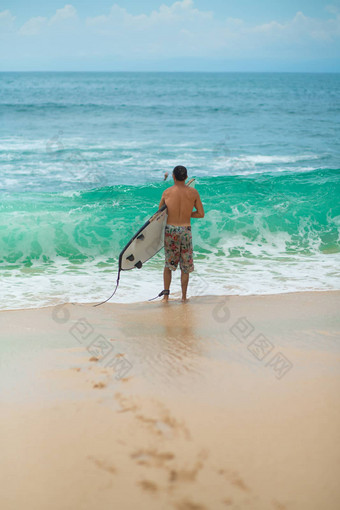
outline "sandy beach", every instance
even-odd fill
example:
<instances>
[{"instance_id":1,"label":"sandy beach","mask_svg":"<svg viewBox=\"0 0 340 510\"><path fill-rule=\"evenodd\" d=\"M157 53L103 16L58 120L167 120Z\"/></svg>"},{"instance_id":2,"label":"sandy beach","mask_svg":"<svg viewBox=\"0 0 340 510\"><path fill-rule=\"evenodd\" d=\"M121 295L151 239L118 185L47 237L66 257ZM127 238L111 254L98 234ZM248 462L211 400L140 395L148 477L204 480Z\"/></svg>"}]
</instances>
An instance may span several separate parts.
<instances>
[{"instance_id":1,"label":"sandy beach","mask_svg":"<svg viewBox=\"0 0 340 510\"><path fill-rule=\"evenodd\" d=\"M208 296L193 298L185 305L175 300L168 303L107 304L95 309L92 305L69 304L37 309L0 312L1 345L0 504L1 510L41 510L136 509L217 510L221 509L334 510L340 506L339 469L340 404L339 349L340 328L339 305L340 291L256 296Z\"/></svg>"}]
</instances>

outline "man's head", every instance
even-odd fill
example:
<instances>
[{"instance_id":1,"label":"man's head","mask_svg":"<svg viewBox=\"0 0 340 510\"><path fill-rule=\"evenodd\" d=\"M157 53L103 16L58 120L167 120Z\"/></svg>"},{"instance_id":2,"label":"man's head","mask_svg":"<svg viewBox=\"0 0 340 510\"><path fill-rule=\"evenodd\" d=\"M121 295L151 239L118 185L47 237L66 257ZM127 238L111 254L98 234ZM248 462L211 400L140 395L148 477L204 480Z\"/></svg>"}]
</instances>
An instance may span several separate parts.
<instances>
[{"instance_id":1,"label":"man's head","mask_svg":"<svg viewBox=\"0 0 340 510\"><path fill-rule=\"evenodd\" d=\"M187 171L186 167L182 166L176 166L173 171L173 176L176 181L185 181L187 177Z\"/></svg>"}]
</instances>

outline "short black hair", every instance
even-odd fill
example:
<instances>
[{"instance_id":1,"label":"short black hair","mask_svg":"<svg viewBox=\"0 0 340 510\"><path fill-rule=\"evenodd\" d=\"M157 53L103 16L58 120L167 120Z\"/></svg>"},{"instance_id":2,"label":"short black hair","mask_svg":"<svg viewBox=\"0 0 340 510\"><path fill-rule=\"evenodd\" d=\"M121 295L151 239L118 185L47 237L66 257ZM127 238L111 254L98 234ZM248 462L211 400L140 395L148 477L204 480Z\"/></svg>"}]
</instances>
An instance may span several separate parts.
<instances>
[{"instance_id":1,"label":"short black hair","mask_svg":"<svg viewBox=\"0 0 340 510\"><path fill-rule=\"evenodd\" d=\"M187 171L186 167L182 166L176 166L173 171L173 174L177 181L184 181L187 177Z\"/></svg>"}]
</instances>

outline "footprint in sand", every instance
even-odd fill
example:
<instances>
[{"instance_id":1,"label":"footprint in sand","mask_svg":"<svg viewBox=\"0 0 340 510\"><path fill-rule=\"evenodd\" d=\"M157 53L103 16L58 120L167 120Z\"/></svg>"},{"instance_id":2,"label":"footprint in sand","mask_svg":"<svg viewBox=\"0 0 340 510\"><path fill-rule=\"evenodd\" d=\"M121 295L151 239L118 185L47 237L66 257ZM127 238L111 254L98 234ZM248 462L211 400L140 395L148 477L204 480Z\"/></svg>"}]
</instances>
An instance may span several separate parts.
<instances>
[{"instance_id":1,"label":"footprint in sand","mask_svg":"<svg viewBox=\"0 0 340 510\"><path fill-rule=\"evenodd\" d=\"M159 436L168 436L182 433L188 441L191 437L189 431L185 425L174 418L165 407L164 405L157 401L152 400L136 404L133 398L124 397L121 393L116 393L115 397L118 401L122 409L117 412L127 412L132 411L137 419L149 427L150 427L151 431ZM143 410L143 405L148 408Z\"/></svg>"},{"instance_id":2,"label":"footprint in sand","mask_svg":"<svg viewBox=\"0 0 340 510\"><path fill-rule=\"evenodd\" d=\"M152 467L162 467L166 462L174 459L174 454L170 452L159 452L154 449L145 450L141 449L130 455L132 459L136 460L137 464Z\"/></svg>"},{"instance_id":3,"label":"footprint in sand","mask_svg":"<svg viewBox=\"0 0 340 510\"><path fill-rule=\"evenodd\" d=\"M154 449L140 449L131 454L131 458L139 465L153 468L157 467L165 470L168 474L169 489L171 489L182 483L194 482L199 472L204 466L204 460L207 454L204 450L199 454L195 463L191 468L183 467L178 468L174 466L173 462L175 459L175 454L169 451L161 452Z\"/></svg>"},{"instance_id":4,"label":"footprint in sand","mask_svg":"<svg viewBox=\"0 0 340 510\"><path fill-rule=\"evenodd\" d=\"M207 457L207 453L203 449L198 455L197 461L194 466L190 469L172 469L169 474L169 482L191 482L195 481L197 475L204 465L204 461Z\"/></svg>"},{"instance_id":5,"label":"footprint in sand","mask_svg":"<svg viewBox=\"0 0 340 510\"><path fill-rule=\"evenodd\" d=\"M149 480L143 480L139 482L139 484L142 488L144 490L148 492L154 493L158 491L158 486L153 482Z\"/></svg>"},{"instance_id":6,"label":"footprint in sand","mask_svg":"<svg viewBox=\"0 0 340 510\"><path fill-rule=\"evenodd\" d=\"M286 506L279 502L275 500L273 500L273 505L276 510L285 510L286 508Z\"/></svg>"},{"instance_id":7,"label":"footprint in sand","mask_svg":"<svg viewBox=\"0 0 340 510\"><path fill-rule=\"evenodd\" d=\"M126 383L132 380L134 378L132 377L124 377L126 378L121 378L120 381L124 383Z\"/></svg>"},{"instance_id":8,"label":"footprint in sand","mask_svg":"<svg viewBox=\"0 0 340 510\"><path fill-rule=\"evenodd\" d=\"M178 510L207 510L207 507L203 505L196 503L193 502L189 500L183 500L183 501L176 503L175 506Z\"/></svg>"},{"instance_id":9,"label":"footprint in sand","mask_svg":"<svg viewBox=\"0 0 340 510\"><path fill-rule=\"evenodd\" d=\"M106 387L107 386L106 384L102 382L98 382L99 383L95 383L93 386L94 389L102 389Z\"/></svg>"},{"instance_id":10,"label":"footprint in sand","mask_svg":"<svg viewBox=\"0 0 340 510\"><path fill-rule=\"evenodd\" d=\"M99 459L93 456L87 456L88 460L97 466L98 468L103 470L111 474L115 474L116 472L116 468L112 465L106 461L104 460Z\"/></svg>"},{"instance_id":11,"label":"footprint in sand","mask_svg":"<svg viewBox=\"0 0 340 510\"><path fill-rule=\"evenodd\" d=\"M250 492L250 489L245 483L242 479L237 472L223 469L221 469L217 472L222 475L223 475L226 480L234 486L243 491L244 492Z\"/></svg>"},{"instance_id":12,"label":"footprint in sand","mask_svg":"<svg viewBox=\"0 0 340 510\"><path fill-rule=\"evenodd\" d=\"M231 478L231 483L236 487L245 492L249 492L250 490L249 488L244 482L238 475L236 475Z\"/></svg>"}]
</instances>

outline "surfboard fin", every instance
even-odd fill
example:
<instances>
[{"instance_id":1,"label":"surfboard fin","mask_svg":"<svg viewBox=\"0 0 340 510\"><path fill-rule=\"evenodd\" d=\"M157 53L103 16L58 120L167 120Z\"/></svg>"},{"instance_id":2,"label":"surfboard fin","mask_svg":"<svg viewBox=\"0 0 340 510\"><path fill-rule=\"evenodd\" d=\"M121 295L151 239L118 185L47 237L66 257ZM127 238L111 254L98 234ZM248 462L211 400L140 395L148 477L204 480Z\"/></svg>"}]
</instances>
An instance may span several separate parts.
<instances>
[{"instance_id":1,"label":"surfboard fin","mask_svg":"<svg viewBox=\"0 0 340 510\"><path fill-rule=\"evenodd\" d=\"M141 235L137 236L137 240L142 240L140 241L144 240L145 237L144 234L139 234Z\"/></svg>"},{"instance_id":2,"label":"surfboard fin","mask_svg":"<svg viewBox=\"0 0 340 510\"><path fill-rule=\"evenodd\" d=\"M135 265L136 268L141 269L143 264L142 263L141 261L138 261Z\"/></svg>"},{"instance_id":3,"label":"surfboard fin","mask_svg":"<svg viewBox=\"0 0 340 510\"><path fill-rule=\"evenodd\" d=\"M134 260L134 256L132 253L130 256L126 257L127 260L132 261Z\"/></svg>"}]
</instances>

